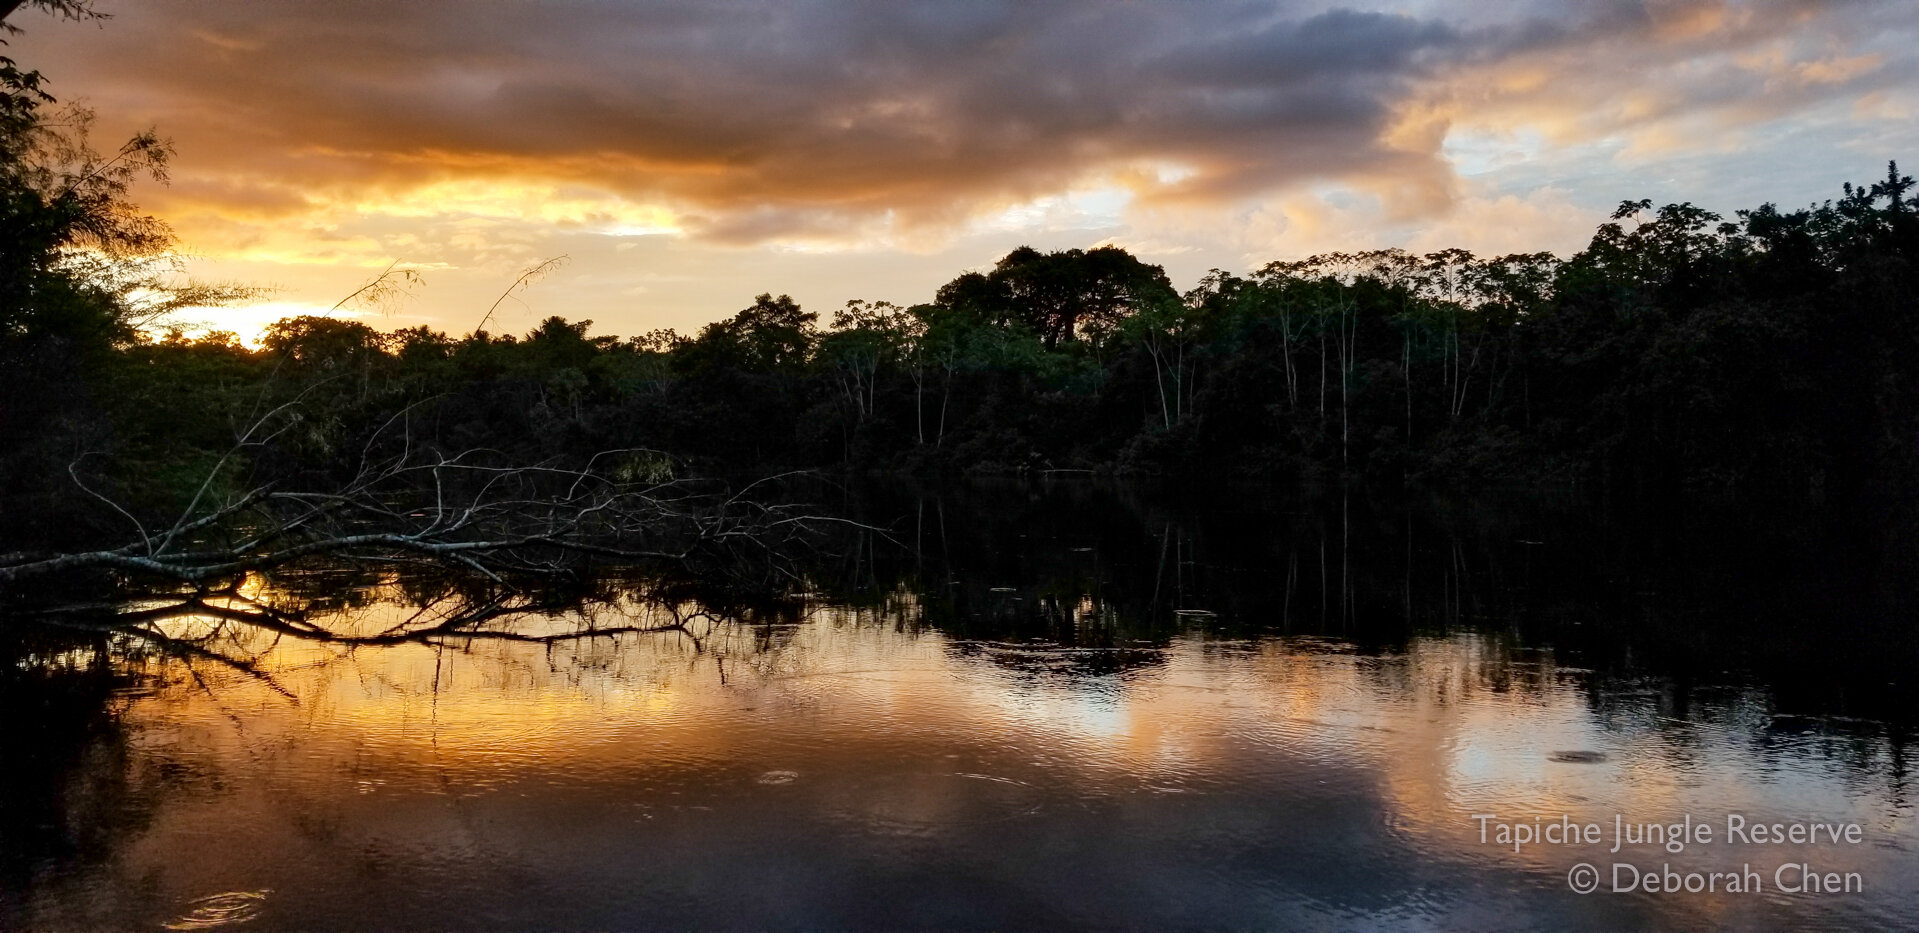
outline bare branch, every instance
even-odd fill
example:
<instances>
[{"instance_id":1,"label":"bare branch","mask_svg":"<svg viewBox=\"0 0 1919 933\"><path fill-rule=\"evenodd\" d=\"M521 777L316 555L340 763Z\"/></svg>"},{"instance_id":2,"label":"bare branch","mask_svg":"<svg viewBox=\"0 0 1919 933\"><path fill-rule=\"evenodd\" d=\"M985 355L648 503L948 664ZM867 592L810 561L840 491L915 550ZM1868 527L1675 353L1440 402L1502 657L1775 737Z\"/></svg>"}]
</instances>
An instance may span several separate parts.
<instances>
[{"instance_id":1,"label":"bare branch","mask_svg":"<svg viewBox=\"0 0 1919 933\"><path fill-rule=\"evenodd\" d=\"M568 259L567 254L547 259L523 271L492 304L475 329L475 334L482 333L501 303L518 291L523 291L536 281L564 264Z\"/></svg>"},{"instance_id":2,"label":"bare branch","mask_svg":"<svg viewBox=\"0 0 1919 933\"><path fill-rule=\"evenodd\" d=\"M77 470L78 464L93 452L83 454L68 464L68 472L74 483L84 492L108 505L134 525L147 549L151 551L151 539L141 522L112 499L90 488L81 479Z\"/></svg>"},{"instance_id":3,"label":"bare branch","mask_svg":"<svg viewBox=\"0 0 1919 933\"><path fill-rule=\"evenodd\" d=\"M424 279L417 270L409 269L398 269L400 260L395 259L377 275L341 299L329 309L329 313L355 303L363 304L385 309L397 301L410 295L413 288L424 285Z\"/></svg>"}]
</instances>

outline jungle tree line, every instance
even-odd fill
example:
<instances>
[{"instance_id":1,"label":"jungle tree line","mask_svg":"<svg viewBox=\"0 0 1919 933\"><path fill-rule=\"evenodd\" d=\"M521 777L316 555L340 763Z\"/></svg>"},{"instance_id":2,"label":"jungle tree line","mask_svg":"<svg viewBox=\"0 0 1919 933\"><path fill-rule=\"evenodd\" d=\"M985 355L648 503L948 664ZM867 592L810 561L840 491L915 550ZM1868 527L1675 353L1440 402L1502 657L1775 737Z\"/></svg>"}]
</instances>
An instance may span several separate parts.
<instances>
[{"instance_id":1,"label":"jungle tree line","mask_svg":"<svg viewBox=\"0 0 1919 933\"><path fill-rule=\"evenodd\" d=\"M383 332L355 319L300 316L271 325L257 350L219 332L194 339L109 330L84 354L83 390L42 400L43 417L67 419L54 459L13 475L15 484L50 475L68 485L67 461L90 450L105 464L137 465L143 484L204 462L263 401L304 393L306 416L251 458L279 470L327 471L401 411L428 442L450 451L487 447L532 460L647 447L683 473L828 468L909 472L1099 470L1331 480L1345 475L1430 483L1476 480L1582 484L1638 494L1709 493L1852 498L1908 488L1919 443L1912 378L1919 365L1919 324L1913 309L1915 223L1910 181L1891 166L1885 179L1829 203L1786 213L1770 205L1726 219L1692 205L1623 204L1584 250L1565 260L1544 253L1482 258L1465 251L1337 253L1269 264L1244 276L1215 270L1182 296L1159 269L1116 247L1051 252L1019 248L987 272L961 274L922 305L851 301L824 321L786 296L761 295L739 313L687 335L593 336L590 322L550 317L526 334L450 334L423 327ZM8 335L10 345L44 339L30 325Z\"/></svg>"}]
</instances>

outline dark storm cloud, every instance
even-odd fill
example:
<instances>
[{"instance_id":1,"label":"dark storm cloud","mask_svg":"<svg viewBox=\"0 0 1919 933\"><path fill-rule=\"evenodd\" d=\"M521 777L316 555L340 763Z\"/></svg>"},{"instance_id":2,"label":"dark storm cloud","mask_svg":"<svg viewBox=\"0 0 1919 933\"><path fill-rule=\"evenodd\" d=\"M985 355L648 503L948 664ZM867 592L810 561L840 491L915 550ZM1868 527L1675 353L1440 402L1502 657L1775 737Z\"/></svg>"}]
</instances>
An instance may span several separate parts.
<instances>
[{"instance_id":1,"label":"dark storm cloud","mask_svg":"<svg viewBox=\"0 0 1919 933\"><path fill-rule=\"evenodd\" d=\"M1525 3L1498 22L1448 22L1435 16L1265 3L1038 2L609 2L150 2L110 5L115 18L99 30L34 22L18 49L58 57L27 62L83 83L99 105L160 125L180 140L183 156L235 179L195 190L251 192L231 206L266 211L456 177L531 178L576 183L674 207L696 233L734 241L851 230L864 223L935 226L1095 178L1132 178L1147 198L1223 200L1315 179L1384 178L1442 191L1450 176L1433 134L1395 134L1402 107L1445 73L1607 41L1651 43L1681 15L1709 15L1727 4ZM1815 4L1746 10L1749 29L1785 28ZM297 189L298 196L273 196L253 180Z\"/></svg>"}]
</instances>

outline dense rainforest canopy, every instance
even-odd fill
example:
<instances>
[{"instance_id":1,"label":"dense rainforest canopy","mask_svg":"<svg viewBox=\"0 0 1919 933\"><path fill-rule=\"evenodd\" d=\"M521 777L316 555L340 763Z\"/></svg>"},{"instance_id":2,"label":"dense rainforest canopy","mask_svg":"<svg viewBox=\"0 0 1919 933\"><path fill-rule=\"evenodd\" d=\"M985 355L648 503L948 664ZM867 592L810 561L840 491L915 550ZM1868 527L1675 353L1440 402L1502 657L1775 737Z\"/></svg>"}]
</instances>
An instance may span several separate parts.
<instances>
[{"instance_id":1,"label":"dense rainforest canopy","mask_svg":"<svg viewBox=\"0 0 1919 933\"><path fill-rule=\"evenodd\" d=\"M245 288L186 283L171 274L169 231L124 200L136 175L163 173L168 148L150 133L103 157L86 145L84 112L52 119L38 76L5 63L0 73L0 509L9 540L83 537L144 509L178 508L263 411L292 402L297 418L230 457L218 482L242 489L278 476L315 480L350 471L370 436L403 421L412 443L449 452L485 448L522 462L583 462L600 450L652 450L636 469L709 473L810 469L915 472L1112 471L1321 483L1346 478L1428 485L1495 482L1585 488L1638 497L1702 494L1864 506L1912 494L1919 471L1919 199L1899 171L1804 210L1763 206L1726 218L1690 204L1624 203L1577 255L1364 252L1273 262L1246 275L1215 271L1180 295L1161 269L1112 246L1047 253L1021 247L987 272L960 274L922 305L853 301L824 319L783 296L761 295L738 314L688 335L594 336L590 321L550 317L523 335L376 329L354 318L300 317L273 324L257 349L219 332L191 339L164 328L168 312L245 296ZM368 291L391 291L393 272Z\"/></svg>"}]
</instances>

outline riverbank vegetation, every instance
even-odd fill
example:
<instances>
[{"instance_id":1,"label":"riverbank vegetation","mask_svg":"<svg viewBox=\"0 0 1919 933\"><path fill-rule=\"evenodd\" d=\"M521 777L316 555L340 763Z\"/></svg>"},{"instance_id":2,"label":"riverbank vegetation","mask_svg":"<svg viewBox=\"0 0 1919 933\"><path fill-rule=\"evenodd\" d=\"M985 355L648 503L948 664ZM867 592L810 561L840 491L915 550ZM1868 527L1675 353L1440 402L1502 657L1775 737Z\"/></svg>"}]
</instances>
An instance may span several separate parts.
<instances>
[{"instance_id":1,"label":"riverbank vegetation","mask_svg":"<svg viewBox=\"0 0 1919 933\"><path fill-rule=\"evenodd\" d=\"M380 330L354 317L296 317L272 325L256 348L218 331L190 339L164 325L179 309L247 298L246 287L187 283L174 274L170 233L124 198L136 176L164 174L167 146L149 133L104 156L86 145L84 112L53 120L37 75L6 64L0 170L0 508L8 547L73 546L174 525L266 489L350 489L376 447L411 464L463 462L483 450L490 462L585 472L615 483L800 469L923 474L1129 473L1325 484L1350 479L1428 487L1492 483L1591 489L1632 498L1707 495L1866 508L1911 494L1919 468L1918 197L1894 165L1883 178L1802 210L1765 205L1724 217L1691 204L1623 203L1574 256L1383 250L1276 261L1245 273L1214 271L1182 295L1159 268L1114 245L1054 252L1018 248L987 271L960 274L917 305L855 300L825 315L770 293L692 334L596 335L592 321L550 317L524 333ZM412 276L391 268L357 297L390 296Z\"/></svg>"},{"instance_id":2,"label":"riverbank vegetation","mask_svg":"<svg viewBox=\"0 0 1919 933\"><path fill-rule=\"evenodd\" d=\"M772 294L694 334L593 335L591 322L549 318L523 335L414 328L383 333L359 320L306 316L273 324L257 349L219 332L194 339L135 330L124 298L71 262L63 243L39 274L51 281L12 301L4 339L6 502L14 514L59 514L98 506L75 478L120 500L156 507L193 484L261 410L300 399L293 423L245 449L245 470L348 475L371 437L403 418L413 439L446 456L484 447L521 462L580 462L604 450L649 449L647 470L707 473L794 469L978 473L1072 470L1269 477L1282 482L1358 477L1434 485L1474 480L1586 486L1634 494L1702 493L1853 500L1909 489L1919 451L1919 328L1913 305L1919 226L1908 180L1892 169L1885 180L1803 211L1760 207L1727 220L1691 205L1625 204L1576 256L1374 252L1273 263L1246 275L1215 272L1182 296L1160 270L1114 247L1048 253L1018 249L986 273L961 274L922 305L852 302L826 319Z\"/></svg>"}]
</instances>

